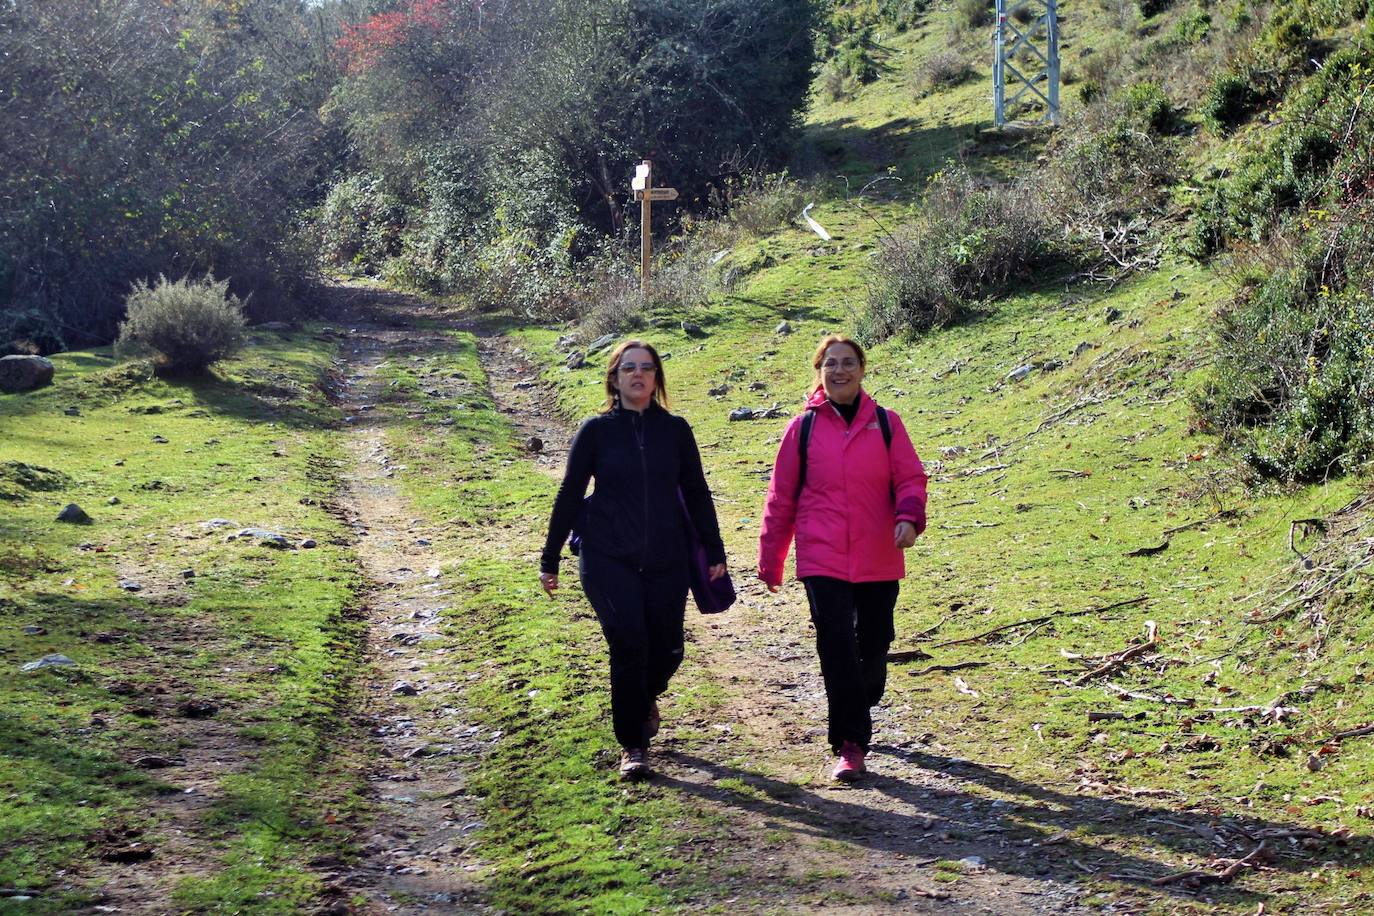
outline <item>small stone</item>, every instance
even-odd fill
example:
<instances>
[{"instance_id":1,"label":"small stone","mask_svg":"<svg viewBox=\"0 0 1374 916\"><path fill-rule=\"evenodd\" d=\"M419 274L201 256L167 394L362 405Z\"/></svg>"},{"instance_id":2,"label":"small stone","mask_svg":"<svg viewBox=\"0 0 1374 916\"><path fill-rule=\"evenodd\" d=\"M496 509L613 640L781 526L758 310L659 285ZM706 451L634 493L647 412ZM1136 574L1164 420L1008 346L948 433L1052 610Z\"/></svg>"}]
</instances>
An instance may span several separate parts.
<instances>
[{"instance_id":1,"label":"small stone","mask_svg":"<svg viewBox=\"0 0 1374 916\"><path fill-rule=\"evenodd\" d=\"M107 505L114 506L120 505L121 501L118 497L112 496L107 499Z\"/></svg>"},{"instance_id":2,"label":"small stone","mask_svg":"<svg viewBox=\"0 0 1374 916\"><path fill-rule=\"evenodd\" d=\"M162 444L166 444L170 441L168 439L160 435L155 435L151 437L151 441L155 443Z\"/></svg>"},{"instance_id":3,"label":"small stone","mask_svg":"<svg viewBox=\"0 0 1374 916\"><path fill-rule=\"evenodd\" d=\"M63 413L67 416L77 417L81 416L81 410L77 407L73 406L65 409Z\"/></svg>"},{"instance_id":4,"label":"small stone","mask_svg":"<svg viewBox=\"0 0 1374 916\"><path fill-rule=\"evenodd\" d=\"M576 344L576 337L573 335L565 335L558 338L555 347L559 350L569 350Z\"/></svg>"},{"instance_id":5,"label":"small stone","mask_svg":"<svg viewBox=\"0 0 1374 916\"><path fill-rule=\"evenodd\" d=\"M708 395L714 397L721 397L729 393L730 387L727 383L723 383L707 390Z\"/></svg>"},{"instance_id":6,"label":"small stone","mask_svg":"<svg viewBox=\"0 0 1374 916\"><path fill-rule=\"evenodd\" d=\"M242 539L256 540L262 546L267 546L277 549L290 549L291 541L279 533L260 528L245 528L236 533L237 538Z\"/></svg>"},{"instance_id":7,"label":"small stone","mask_svg":"<svg viewBox=\"0 0 1374 916\"><path fill-rule=\"evenodd\" d=\"M1042 371L1056 371L1062 368L1064 364L1063 361L1056 358L1052 358L1036 364L1036 368L1038 368Z\"/></svg>"},{"instance_id":8,"label":"small stone","mask_svg":"<svg viewBox=\"0 0 1374 916\"><path fill-rule=\"evenodd\" d=\"M318 545L316 540L312 538L306 538L300 542L299 546L303 549L315 549Z\"/></svg>"},{"instance_id":9,"label":"small stone","mask_svg":"<svg viewBox=\"0 0 1374 916\"><path fill-rule=\"evenodd\" d=\"M137 592L142 590L143 586L135 580L123 579L118 582L118 587L122 590L130 592Z\"/></svg>"},{"instance_id":10,"label":"small stone","mask_svg":"<svg viewBox=\"0 0 1374 916\"><path fill-rule=\"evenodd\" d=\"M106 862L128 864L147 861L153 858L153 852L151 848L142 843L134 843L102 852L100 858Z\"/></svg>"},{"instance_id":11,"label":"small stone","mask_svg":"<svg viewBox=\"0 0 1374 916\"><path fill-rule=\"evenodd\" d=\"M754 381L748 386L748 390L753 391L762 391L767 389L767 383L760 381Z\"/></svg>"},{"instance_id":12,"label":"small stone","mask_svg":"<svg viewBox=\"0 0 1374 916\"><path fill-rule=\"evenodd\" d=\"M398 681L391 689L392 694L406 696L416 696L418 692L417 688L408 682L404 681Z\"/></svg>"},{"instance_id":13,"label":"small stone","mask_svg":"<svg viewBox=\"0 0 1374 916\"><path fill-rule=\"evenodd\" d=\"M788 335L793 333L793 328L788 321L783 320L775 327L774 332L779 335Z\"/></svg>"},{"instance_id":14,"label":"small stone","mask_svg":"<svg viewBox=\"0 0 1374 916\"><path fill-rule=\"evenodd\" d=\"M182 570L180 573L181 578L187 581L196 577L196 573L194 569L187 568Z\"/></svg>"},{"instance_id":15,"label":"small stone","mask_svg":"<svg viewBox=\"0 0 1374 916\"><path fill-rule=\"evenodd\" d=\"M614 334L606 334L599 337L590 344L587 349L588 356L612 344L616 338Z\"/></svg>"},{"instance_id":16,"label":"small stone","mask_svg":"<svg viewBox=\"0 0 1374 916\"><path fill-rule=\"evenodd\" d=\"M1034 371L1034 367L1030 365L1021 365L1012 370L1006 377L1007 380L1013 382L1019 382L1024 380Z\"/></svg>"},{"instance_id":17,"label":"small stone","mask_svg":"<svg viewBox=\"0 0 1374 916\"><path fill-rule=\"evenodd\" d=\"M56 518L56 521L65 523L87 525L94 523L89 515L76 504L72 503L65 506Z\"/></svg>"},{"instance_id":18,"label":"small stone","mask_svg":"<svg viewBox=\"0 0 1374 916\"><path fill-rule=\"evenodd\" d=\"M1109 324L1121 319L1122 312L1114 306L1109 306L1105 308L1103 313L1104 321Z\"/></svg>"},{"instance_id":19,"label":"small stone","mask_svg":"<svg viewBox=\"0 0 1374 916\"><path fill-rule=\"evenodd\" d=\"M418 546L431 546L432 541L427 538L420 537L415 540L415 544Z\"/></svg>"},{"instance_id":20,"label":"small stone","mask_svg":"<svg viewBox=\"0 0 1374 916\"><path fill-rule=\"evenodd\" d=\"M48 631L44 627L36 625L27 625L22 628L25 635L36 636L46 635Z\"/></svg>"},{"instance_id":21,"label":"small stone","mask_svg":"<svg viewBox=\"0 0 1374 916\"><path fill-rule=\"evenodd\" d=\"M149 754L135 758L132 762L133 767L143 769L160 769L185 765L186 761L179 757L172 757L156 754Z\"/></svg>"},{"instance_id":22,"label":"small stone","mask_svg":"<svg viewBox=\"0 0 1374 916\"><path fill-rule=\"evenodd\" d=\"M35 661L27 663L22 666L21 670L26 671L33 671L47 668L76 666L76 664L73 660L62 654L49 654Z\"/></svg>"},{"instance_id":23,"label":"small stone","mask_svg":"<svg viewBox=\"0 0 1374 916\"><path fill-rule=\"evenodd\" d=\"M536 388L538 384L534 381L528 380L521 380L514 385L514 390L530 390Z\"/></svg>"},{"instance_id":24,"label":"small stone","mask_svg":"<svg viewBox=\"0 0 1374 916\"><path fill-rule=\"evenodd\" d=\"M959 862L962 866L972 869L981 869L985 867L985 861L981 856L970 855L960 859Z\"/></svg>"},{"instance_id":25,"label":"small stone","mask_svg":"<svg viewBox=\"0 0 1374 916\"><path fill-rule=\"evenodd\" d=\"M573 351L568 356L566 360L566 367L570 370L575 370L583 368L586 364L585 355L579 351Z\"/></svg>"},{"instance_id":26,"label":"small stone","mask_svg":"<svg viewBox=\"0 0 1374 916\"><path fill-rule=\"evenodd\" d=\"M730 412L728 416L728 421L738 421L751 420L755 418L755 412L753 408L745 407L738 407Z\"/></svg>"},{"instance_id":27,"label":"small stone","mask_svg":"<svg viewBox=\"0 0 1374 916\"><path fill-rule=\"evenodd\" d=\"M536 436L531 436L526 443L526 450L533 453L539 453L543 451L544 447L544 443L542 439Z\"/></svg>"},{"instance_id":28,"label":"small stone","mask_svg":"<svg viewBox=\"0 0 1374 916\"><path fill-rule=\"evenodd\" d=\"M682 320L681 325L683 332L689 336L696 337L705 336L705 333L699 325L687 320Z\"/></svg>"}]
</instances>

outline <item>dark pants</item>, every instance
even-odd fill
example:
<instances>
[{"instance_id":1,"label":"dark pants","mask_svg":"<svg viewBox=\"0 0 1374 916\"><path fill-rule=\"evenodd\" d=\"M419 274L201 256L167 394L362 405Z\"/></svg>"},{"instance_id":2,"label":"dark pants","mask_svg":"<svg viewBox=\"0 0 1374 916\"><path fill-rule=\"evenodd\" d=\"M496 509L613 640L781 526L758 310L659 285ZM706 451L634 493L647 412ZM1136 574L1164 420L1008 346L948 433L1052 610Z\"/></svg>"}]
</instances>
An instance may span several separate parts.
<instances>
[{"instance_id":1,"label":"dark pants","mask_svg":"<svg viewBox=\"0 0 1374 916\"><path fill-rule=\"evenodd\" d=\"M812 576L804 579L816 634L817 648L827 695L829 718L828 738L836 754L844 742L850 741L867 751L872 737L871 707L878 704L885 690L887 652L895 636L893 614L899 588L898 581L854 583L824 576Z\"/></svg>"},{"instance_id":2,"label":"dark pants","mask_svg":"<svg viewBox=\"0 0 1374 916\"><path fill-rule=\"evenodd\" d=\"M599 620L609 646L613 729L618 742L624 748L644 748L649 744L645 728L651 703L663 692L682 661L684 642L683 630L688 581L686 564L671 569L640 572L633 565L584 549L579 562L583 588Z\"/></svg>"}]
</instances>

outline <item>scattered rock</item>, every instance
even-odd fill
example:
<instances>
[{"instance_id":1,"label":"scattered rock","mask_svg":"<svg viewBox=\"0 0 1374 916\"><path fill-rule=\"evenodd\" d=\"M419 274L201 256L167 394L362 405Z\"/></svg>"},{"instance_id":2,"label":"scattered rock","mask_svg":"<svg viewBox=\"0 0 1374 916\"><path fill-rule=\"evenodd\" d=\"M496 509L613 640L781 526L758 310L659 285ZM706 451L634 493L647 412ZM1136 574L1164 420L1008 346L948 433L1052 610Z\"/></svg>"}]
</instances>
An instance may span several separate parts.
<instances>
[{"instance_id":1,"label":"scattered rock","mask_svg":"<svg viewBox=\"0 0 1374 916\"><path fill-rule=\"evenodd\" d=\"M11 393L18 393L34 389L51 383L55 372L55 365L49 360L40 356L24 355L8 355L0 358L0 392Z\"/></svg>"},{"instance_id":2,"label":"scattered rock","mask_svg":"<svg viewBox=\"0 0 1374 916\"><path fill-rule=\"evenodd\" d=\"M776 403L768 408L760 408L740 407L732 410L728 416L729 421L744 421L748 420L781 418L787 415L780 405Z\"/></svg>"},{"instance_id":3,"label":"scattered rock","mask_svg":"<svg viewBox=\"0 0 1374 916\"><path fill-rule=\"evenodd\" d=\"M77 665L74 661L65 655L59 654L49 654L35 661L27 663L22 666L21 670L26 671L33 671L47 668L62 667L71 667Z\"/></svg>"},{"instance_id":4,"label":"scattered rock","mask_svg":"<svg viewBox=\"0 0 1374 916\"><path fill-rule=\"evenodd\" d=\"M185 580L189 580L196 577L196 573L194 569L187 568L182 570L180 573L181 578Z\"/></svg>"},{"instance_id":5,"label":"scattered rock","mask_svg":"<svg viewBox=\"0 0 1374 916\"><path fill-rule=\"evenodd\" d=\"M793 333L793 328L788 321L783 320L775 327L774 332L779 335L788 335Z\"/></svg>"},{"instance_id":6,"label":"scattered rock","mask_svg":"<svg viewBox=\"0 0 1374 916\"><path fill-rule=\"evenodd\" d=\"M64 412L65 416L77 417L81 416L80 408L73 406L65 409Z\"/></svg>"},{"instance_id":7,"label":"scattered rock","mask_svg":"<svg viewBox=\"0 0 1374 916\"><path fill-rule=\"evenodd\" d=\"M558 338L555 345L556 349L567 351L576 345L576 339L575 335L565 335Z\"/></svg>"},{"instance_id":8,"label":"scattered rock","mask_svg":"<svg viewBox=\"0 0 1374 916\"><path fill-rule=\"evenodd\" d=\"M94 522L89 515L76 504L72 503L65 506L56 518L56 521L73 524L89 525Z\"/></svg>"},{"instance_id":9,"label":"scattered rock","mask_svg":"<svg viewBox=\"0 0 1374 916\"><path fill-rule=\"evenodd\" d=\"M278 549L289 549L292 545L290 540L283 535L279 533L260 528L244 528L232 536L232 539L255 540L262 546L266 546Z\"/></svg>"},{"instance_id":10,"label":"scattered rock","mask_svg":"<svg viewBox=\"0 0 1374 916\"><path fill-rule=\"evenodd\" d=\"M1122 312L1114 306L1109 306L1105 308L1103 313L1104 321L1109 324L1113 323L1121 318Z\"/></svg>"},{"instance_id":11,"label":"scattered rock","mask_svg":"<svg viewBox=\"0 0 1374 916\"><path fill-rule=\"evenodd\" d=\"M315 549L318 545L316 540L312 538L306 538L300 542L299 546L303 549Z\"/></svg>"},{"instance_id":12,"label":"scattered rock","mask_svg":"<svg viewBox=\"0 0 1374 916\"><path fill-rule=\"evenodd\" d=\"M762 391L767 389L767 383L760 381L755 381L748 386L748 390L753 391Z\"/></svg>"},{"instance_id":13,"label":"scattered rock","mask_svg":"<svg viewBox=\"0 0 1374 916\"><path fill-rule=\"evenodd\" d=\"M980 856L970 855L960 859L958 863L968 869L977 870L983 869L986 864L984 859Z\"/></svg>"},{"instance_id":14,"label":"scattered rock","mask_svg":"<svg viewBox=\"0 0 1374 916\"><path fill-rule=\"evenodd\" d=\"M392 694L404 696L416 696L419 691L415 686L405 681L398 681L391 689Z\"/></svg>"},{"instance_id":15,"label":"scattered rock","mask_svg":"<svg viewBox=\"0 0 1374 916\"><path fill-rule=\"evenodd\" d=\"M566 367L570 370L576 370L584 367L586 363L585 355L579 351L574 351L568 355L566 362Z\"/></svg>"},{"instance_id":16,"label":"scattered rock","mask_svg":"<svg viewBox=\"0 0 1374 916\"><path fill-rule=\"evenodd\" d=\"M168 439L159 434L156 434L151 437L151 441L158 444L166 444L170 441Z\"/></svg>"},{"instance_id":17,"label":"scattered rock","mask_svg":"<svg viewBox=\"0 0 1374 916\"><path fill-rule=\"evenodd\" d=\"M609 346L614 342L616 338L614 334L606 334L599 337L590 344L587 348L587 354L590 355L595 353L604 348Z\"/></svg>"},{"instance_id":18,"label":"scattered rock","mask_svg":"<svg viewBox=\"0 0 1374 916\"><path fill-rule=\"evenodd\" d=\"M1006 377L1007 380L1013 382L1019 382L1024 380L1033 372L1035 367L1031 365L1021 365L1012 370Z\"/></svg>"},{"instance_id":19,"label":"scattered rock","mask_svg":"<svg viewBox=\"0 0 1374 916\"><path fill-rule=\"evenodd\" d=\"M23 627L23 632L25 635L36 636L46 635L48 631L44 627L36 625L27 625Z\"/></svg>"},{"instance_id":20,"label":"scattered rock","mask_svg":"<svg viewBox=\"0 0 1374 916\"><path fill-rule=\"evenodd\" d=\"M187 763L183 757L172 757L156 754L147 754L134 759L131 764L136 768L147 769L159 769L183 766Z\"/></svg>"},{"instance_id":21,"label":"scattered rock","mask_svg":"<svg viewBox=\"0 0 1374 916\"><path fill-rule=\"evenodd\" d=\"M135 580L123 579L118 582L118 587L122 590L130 592L138 592L142 590L143 586Z\"/></svg>"},{"instance_id":22,"label":"scattered rock","mask_svg":"<svg viewBox=\"0 0 1374 916\"><path fill-rule=\"evenodd\" d=\"M285 332L291 329L289 324L285 322L275 321L261 323L253 326L253 330L268 331L274 331Z\"/></svg>"},{"instance_id":23,"label":"scattered rock","mask_svg":"<svg viewBox=\"0 0 1374 916\"><path fill-rule=\"evenodd\" d=\"M122 864L129 864L147 861L153 858L153 850L145 844L133 843L125 846L108 849L102 852L100 857L103 861Z\"/></svg>"},{"instance_id":24,"label":"scattered rock","mask_svg":"<svg viewBox=\"0 0 1374 916\"><path fill-rule=\"evenodd\" d=\"M107 499L107 505L114 506L120 505L121 501L118 497L112 496Z\"/></svg>"},{"instance_id":25,"label":"scattered rock","mask_svg":"<svg viewBox=\"0 0 1374 916\"><path fill-rule=\"evenodd\" d=\"M529 390L537 387L537 383L530 380L521 380L514 385L514 390Z\"/></svg>"},{"instance_id":26,"label":"scattered rock","mask_svg":"<svg viewBox=\"0 0 1374 916\"><path fill-rule=\"evenodd\" d=\"M705 332L699 325L684 319L681 323L681 327L684 333L692 337L702 337L706 336Z\"/></svg>"},{"instance_id":27,"label":"scattered rock","mask_svg":"<svg viewBox=\"0 0 1374 916\"><path fill-rule=\"evenodd\" d=\"M185 718L202 719L213 717L219 711L220 707L211 701L199 699L189 699L177 705L177 714Z\"/></svg>"},{"instance_id":28,"label":"scattered rock","mask_svg":"<svg viewBox=\"0 0 1374 916\"><path fill-rule=\"evenodd\" d=\"M1056 371L1062 368L1064 364L1063 361L1056 358L1053 358L1036 363L1034 366L1042 371Z\"/></svg>"},{"instance_id":29,"label":"scattered rock","mask_svg":"<svg viewBox=\"0 0 1374 916\"><path fill-rule=\"evenodd\" d=\"M225 528L237 528L242 527L233 521L221 518L213 518L201 523L200 528L207 530L213 530Z\"/></svg>"},{"instance_id":30,"label":"scattered rock","mask_svg":"<svg viewBox=\"0 0 1374 916\"><path fill-rule=\"evenodd\" d=\"M938 448L942 458L947 460L961 457L967 453L968 449L963 446L946 446Z\"/></svg>"},{"instance_id":31,"label":"scattered rock","mask_svg":"<svg viewBox=\"0 0 1374 916\"><path fill-rule=\"evenodd\" d=\"M730 387L728 383L723 383L707 390L708 395L714 397L721 397L729 393Z\"/></svg>"}]
</instances>

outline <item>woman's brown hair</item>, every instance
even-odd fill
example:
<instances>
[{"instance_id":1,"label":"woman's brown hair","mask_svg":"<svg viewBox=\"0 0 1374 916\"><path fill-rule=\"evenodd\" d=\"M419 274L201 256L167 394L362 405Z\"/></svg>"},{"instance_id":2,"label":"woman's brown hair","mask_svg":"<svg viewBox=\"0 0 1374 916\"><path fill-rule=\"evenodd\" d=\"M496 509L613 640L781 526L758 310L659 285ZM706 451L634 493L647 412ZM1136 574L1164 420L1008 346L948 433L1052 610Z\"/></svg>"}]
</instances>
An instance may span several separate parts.
<instances>
[{"instance_id":1,"label":"woman's brown hair","mask_svg":"<svg viewBox=\"0 0 1374 916\"><path fill-rule=\"evenodd\" d=\"M652 397L662 406L667 407L668 399L665 374L662 361L658 352L652 345L642 340L630 339L622 342L611 353L605 377L605 387L607 399L602 408L602 413L609 412L619 401L618 392L613 382L619 371L620 363L625 352L633 348L640 348L649 352L655 367L655 386Z\"/></svg>"},{"instance_id":2,"label":"woman's brown hair","mask_svg":"<svg viewBox=\"0 0 1374 916\"><path fill-rule=\"evenodd\" d=\"M861 368L866 368L866 355L861 345L847 336L838 334L830 334L821 340L813 356L813 367L815 371L815 383L820 384L822 380L821 366L825 358L827 350L834 344L843 344L848 346L855 352Z\"/></svg>"}]
</instances>

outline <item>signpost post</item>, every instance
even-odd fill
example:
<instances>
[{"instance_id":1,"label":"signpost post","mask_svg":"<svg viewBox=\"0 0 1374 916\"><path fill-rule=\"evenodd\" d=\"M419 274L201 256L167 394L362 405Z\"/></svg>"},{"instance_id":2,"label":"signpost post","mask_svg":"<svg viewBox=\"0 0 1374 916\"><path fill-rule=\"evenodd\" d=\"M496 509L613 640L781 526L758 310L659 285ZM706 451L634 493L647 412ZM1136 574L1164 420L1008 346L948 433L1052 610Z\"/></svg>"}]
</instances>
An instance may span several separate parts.
<instances>
[{"instance_id":1,"label":"signpost post","mask_svg":"<svg viewBox=\"0 0 1374 916\"><path fill-rule=\"evenodd\" d=\"M633 198L641 202L641 295L645 304L649 301L651 282L651 222L652 202L657 201L666 202L676 200L679 195L677 190L672 188L657 188L653 186L652 164L651 160L644 160L636 169L632 182Z\"/></svg>"}]
</instances>

